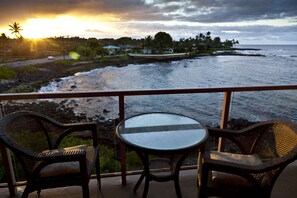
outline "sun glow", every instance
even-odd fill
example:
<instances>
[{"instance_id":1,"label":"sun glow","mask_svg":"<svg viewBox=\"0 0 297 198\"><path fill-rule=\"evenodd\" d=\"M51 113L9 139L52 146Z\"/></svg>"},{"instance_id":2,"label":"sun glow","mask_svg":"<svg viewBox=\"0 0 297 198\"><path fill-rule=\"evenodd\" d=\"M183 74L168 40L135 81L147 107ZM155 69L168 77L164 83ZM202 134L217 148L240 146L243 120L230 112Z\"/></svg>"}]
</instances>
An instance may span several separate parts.
<instances>
[{"instance_id":1,"label":"sun glow","mask_svg":"<svg viewBox=\"0 0 297 198\"><path fill-rule=\"evenodd\" d=\"M25 38L43 38L59 36L82 36L80 35L89 36L93 36L96 34L112 32L114 28L110 27L107 27L106 23L102 23L95 21L90 21L86 18L80 18L72 16L60 16L55 18L32 18L27 20L22 26L23 30L21 33Z\"/></svg>"}]
</instances>

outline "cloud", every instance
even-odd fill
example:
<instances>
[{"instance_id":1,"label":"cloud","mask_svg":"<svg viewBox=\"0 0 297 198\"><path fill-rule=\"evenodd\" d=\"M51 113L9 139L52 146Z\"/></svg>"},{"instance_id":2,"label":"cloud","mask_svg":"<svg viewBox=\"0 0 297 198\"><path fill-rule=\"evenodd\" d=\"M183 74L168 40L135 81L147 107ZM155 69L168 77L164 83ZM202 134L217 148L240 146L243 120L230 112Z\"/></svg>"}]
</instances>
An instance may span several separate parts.
<instances>
[{"instance_id":1,"label":"cloud","mask_svg":"<svg viewBox=\"0 0 297 198\"><path fill-rule=\"evenodd\" d=\"M15 21L21 24L29 18L38 18L42 17L49 18L53 18L62 15L77 15L88 18L91 21L95 21L102 16L111 16L107 18L102 17L105 23L113 24L117 21L118 31L114 35L132 36L152 35L159 31L166 31L176 38L191 36L209 31L216 35L224 37L231 36L235 36L239 39L247 37L254 38L258 35L259 38L275 34L288 38L297 42L290 34L296 34L297 12L297 5L296 0L248 0L238 0L234 1L226 0L70 0L52 0L48 1L42 0L32 0L28 1L20 0L1 0L0 11L0 28L4 28L8 29L8 25ZM99 31L95 27L86 29L87 33L102 34L107 31ZM254 22L263 20L270 20L270 24L257 24ZM282 21L274 22L274 20L286 19L286 25ZM237 25L230 25L227 23L232 23Z\"/></svg>"},{"instance_id":2,"label":"cloud","mask_svg":"<svg viewBox=\"0 0 297 198\"><path fill-rule=\"evenodd\" d=\"M97 33L104 33L104 31L96 29L87 29L84 31L88 32Z\"/></svg>"},{"instance_id":3,"label":"cloud","mask_svg":"<svg viewBox=\"0 0 297 198\"><path fill-rule=\"evenodd\" d=\"M109 14L116 15L122 20L148 21L165 20L194 21L207 23L226 22L231 22L246 21L264 19L274 19L288 17L297 17L297 5L296 0L280 0L276 1L270 0L239 0L235 1L225 0L199 0L195 1L187 0L180 1L174 0L91 0L73 0L69 1L63 0L53 0L49 1L37 0L23 1L25 0L1 0L1 5L0 10L2 21L15 18L20 19L31 17L38 17L41 15L47 15L52 16L65 14L73 12L78 12L87 15L94 15Z\"/></svg>"}]
</instances>

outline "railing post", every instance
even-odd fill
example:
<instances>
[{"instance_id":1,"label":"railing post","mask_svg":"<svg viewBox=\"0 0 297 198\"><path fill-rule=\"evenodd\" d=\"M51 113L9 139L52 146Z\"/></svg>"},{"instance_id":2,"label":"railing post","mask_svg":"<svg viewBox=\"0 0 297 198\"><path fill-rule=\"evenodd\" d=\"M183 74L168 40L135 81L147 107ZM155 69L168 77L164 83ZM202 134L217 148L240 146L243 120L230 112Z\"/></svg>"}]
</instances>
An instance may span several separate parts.
<instances>
[{"instance_id":1,"label":"railing post","mask_svg":"<svg viewBox=\"0 0 297 198\"><path fill-rule=\"evenodd\" d=\"M4 170L5 168L6 178L7 182L9 191L11 197L14 197L15 195L15 180L14 173L11 160L11 157L8 150L6 149L4 145L0 144L0 149L3 162Z\"/></svg>"},{"instance_id":2,"label":"railing post","mask_svg":"<svg viewBox=\"0 0 297 198\"><path fill-rule=\"evenodd\" d=\"M11 197L15 196L15 180L13 168L11 160L11 157L9 152L5 147L4 145L0 144L0 150L3 162L4 169L6 174L6 178L10 195ZM4 109L2 103L0 103L0 119L2 119L3 118L5 114Z\"/></svg>"},{"instance_id":3,"label":"railing post","mask_svg":"<svg viewBox=\"0 0 297 198\"><path fill-rule=\"evenodd\" d=\"M220 124L220 128L223 129L227 127L229 115L230 105L231 96L232 92L224 92L224 100L222 106L222 115ZM224 149L224 143L222 139L223 138L219 138L218 145L218 149L219 151L223 151Z\"/></svg>"},{"instance_id":4,"label":"railing post","mask_svg":"<svg viewBox=\"0 0 297 198\"><path fill-rule=\"evenodd\" d=\"M122 143L120 143L121 162L121 171L122 185L125 185L126 183L126 146ZM124 95L120 95L119 98L119 115L120 121L124 120L125 116L124 99Z\"/></svg>"}]
</instances>

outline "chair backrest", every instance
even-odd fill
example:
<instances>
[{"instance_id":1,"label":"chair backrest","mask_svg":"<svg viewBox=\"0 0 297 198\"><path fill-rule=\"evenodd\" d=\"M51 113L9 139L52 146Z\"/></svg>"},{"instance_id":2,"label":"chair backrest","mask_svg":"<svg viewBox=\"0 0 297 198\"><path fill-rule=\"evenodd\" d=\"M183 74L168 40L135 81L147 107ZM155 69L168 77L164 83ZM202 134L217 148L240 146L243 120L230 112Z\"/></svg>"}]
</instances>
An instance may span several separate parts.
<instances>
[{"instance_id":1,"label":"chair backrest","mask_svg":"<svg viewBox=\"0 0 297 198\"><path fill-rule=\"evenodd\" d=\"M297 136L296 132L297 130L296 125L292 123L280 122L273 122L262 125L256 128L254 132L259 134L257 138L253 148L252 153L257 153L262 160L268 159L266 160L277 158L281 158L285 156L291 152L296 152L297 148Z\"/></svg>"},{"instance_id":2,"label":"chair backrest","mask_svg":"<svg viewBox=\"0 0 297 198\"><path fill-rule=\"evenodd\" d=\"M0 129L0 137L9 148L16 149L21 149L20 152L28 150L28 151L38 153L48 149L52 149L58 138L63 133L63 129L59 127L58 123L50 118L41 114L33 112L17 112L6 116L1 120ZM17 147L13 147L17 145Z\"/></svg>"},{"instance_id":3,"label":"chair backrest","mask_svg":"<svg viewBox=\"0 0 297 198\"><path fill-rule=\"evenodd\" d=\"M15 112L4 117L0 122L0 142L10 149L20 161L23 167L26 175L30 174L36 161L35 157L40 153L45 150L54 148L57 141L64 130L62 127L59 127L59 123L52 119L44 115L38 113L32 112Z\"/></svg>"}]
</instances>

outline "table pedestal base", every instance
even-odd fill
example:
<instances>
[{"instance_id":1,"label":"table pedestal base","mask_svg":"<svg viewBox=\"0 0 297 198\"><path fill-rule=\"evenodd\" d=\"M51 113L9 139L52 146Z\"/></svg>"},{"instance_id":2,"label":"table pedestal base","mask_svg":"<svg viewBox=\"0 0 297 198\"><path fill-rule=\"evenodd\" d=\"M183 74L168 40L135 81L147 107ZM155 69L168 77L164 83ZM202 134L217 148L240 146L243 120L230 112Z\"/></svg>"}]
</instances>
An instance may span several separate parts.
<instances>
[{"instance_id":1,"label":"table pedestal base","mask_svg":"<svg viewBox=\"0 0 297 198\"><path fill-rule=\"evenodd\" d=\"M144 166L144 170L141 175L134 188L133 190L135 193L142 182L145 178L145 182L144 189L142 197L145 198L147 197L148 190L150 181L166 182L172 180L174 181L175 186L175 190L178 198L182 198L179 182L179 174L182 163L184 160L188 155L188 153L186 154L181 155L177 156L168 156L168 158L160 158L149 160L148 154L145 154L140 152L136 152L139 157L141 160ZM157 163L164 165L168 166L166 167L155 167ZM154 166L154 169L152 169L152 166Z\"/></svg>"}]
</instances>

